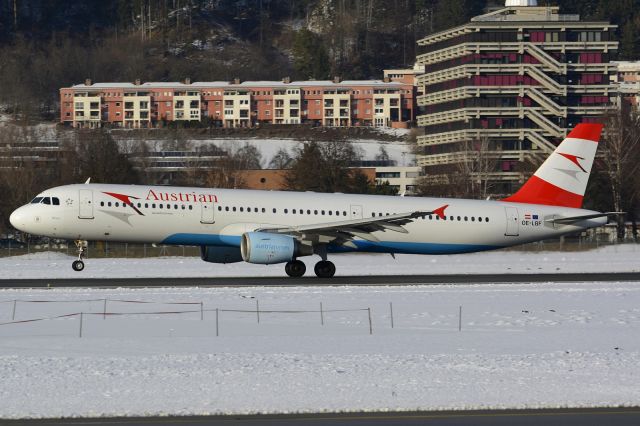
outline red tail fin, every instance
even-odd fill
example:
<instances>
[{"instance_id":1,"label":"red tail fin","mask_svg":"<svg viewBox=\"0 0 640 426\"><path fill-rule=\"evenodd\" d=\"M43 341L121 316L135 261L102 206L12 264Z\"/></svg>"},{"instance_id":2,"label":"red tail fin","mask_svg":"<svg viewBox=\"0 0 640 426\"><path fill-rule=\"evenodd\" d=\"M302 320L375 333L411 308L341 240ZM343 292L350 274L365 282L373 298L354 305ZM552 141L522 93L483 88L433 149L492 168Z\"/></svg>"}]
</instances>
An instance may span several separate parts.
<instances>
[{"instance_id":1,"label":"red tail fin","mask_svg":"<svg viewBox=\"0 0 640 426\"><path fill-rule=\"evenodd\" d=\"M582 123L577 125L567 137L524 185L512 196L502 201L549 205L581 208L591 169L597 148L597 143L600 137L603 125L597 124Z\"/></svg>"}]
</instances>

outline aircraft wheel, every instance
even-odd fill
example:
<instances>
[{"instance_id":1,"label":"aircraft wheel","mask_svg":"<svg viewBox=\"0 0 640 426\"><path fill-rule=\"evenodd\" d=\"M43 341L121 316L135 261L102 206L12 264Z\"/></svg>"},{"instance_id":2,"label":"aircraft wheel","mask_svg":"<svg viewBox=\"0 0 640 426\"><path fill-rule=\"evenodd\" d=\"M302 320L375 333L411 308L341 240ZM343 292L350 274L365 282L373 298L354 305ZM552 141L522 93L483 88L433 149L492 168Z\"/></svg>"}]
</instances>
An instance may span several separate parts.
<instances>
[{"instance_id":1,"label":"aircraft wheel","mask_svg":"<svg viewBox=\"0 0 640 426\"><path fill-rule=\"evenodd\" d=\"M285 271L289 277L299 277L303 276L306 271L306 266L303 261L298 260L294 260L286 263L285 267Z\"/></svg>"},{"instance_id":2,"label":"aircraft wheel","mask_svg":"<svg viewBox=\"0 0 640 426\"><path fill-rule=\"evenodd\" d=\"M320 261L315 265L314 270L315 274L320 278L329 278L333 277L336 271L335 265L329 261Z\"/></svg>"},{"instance_id":3,"label":"aircraft wheel","mask_svg":"<svg viewBox=\"0 0 640 426\"><path fill-rule=\"evenodd\" d=\"M78 271L79 272L83 270L85 265L84 266L84 262L80 260L77 260L72 263L72 267L74 271Z\"/></svg>"}]
</instances>

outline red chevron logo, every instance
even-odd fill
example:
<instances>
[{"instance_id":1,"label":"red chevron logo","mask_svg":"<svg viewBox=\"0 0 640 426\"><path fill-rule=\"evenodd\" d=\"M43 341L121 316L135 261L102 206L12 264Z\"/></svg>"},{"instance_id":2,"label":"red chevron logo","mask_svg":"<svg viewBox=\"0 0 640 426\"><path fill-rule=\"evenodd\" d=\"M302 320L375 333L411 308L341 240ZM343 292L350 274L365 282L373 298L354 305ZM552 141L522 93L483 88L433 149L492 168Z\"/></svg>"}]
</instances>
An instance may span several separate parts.
<instances>
[{"instance_id":1,"label":"red chevron logo","mask_svg":"<svg viewBox=\"0 0 640 426\"><path fill-rule=\"evenodd\" d=\"M140 215L144 216L144 214L135 206L131 200L131 198L134 199L139 199L139 197L131 196L123 194L108 192L103 191L104 194L111 196L119 200L132 208Z\"/></svg>"},{"instance_id":2,"label":"red chevron logo","mask_svg":"<svg viewBox=\"0 0 640 426\"><path fill-rule=\"evenodd\" d=\"M583 157L579 157L575 155L562 153L559 152L557 153L570 161L578 167L584 172L587 173L587 172L582 166L579 161L580 160L584 160L584 158Z\"/></svg>"}]
</instances>

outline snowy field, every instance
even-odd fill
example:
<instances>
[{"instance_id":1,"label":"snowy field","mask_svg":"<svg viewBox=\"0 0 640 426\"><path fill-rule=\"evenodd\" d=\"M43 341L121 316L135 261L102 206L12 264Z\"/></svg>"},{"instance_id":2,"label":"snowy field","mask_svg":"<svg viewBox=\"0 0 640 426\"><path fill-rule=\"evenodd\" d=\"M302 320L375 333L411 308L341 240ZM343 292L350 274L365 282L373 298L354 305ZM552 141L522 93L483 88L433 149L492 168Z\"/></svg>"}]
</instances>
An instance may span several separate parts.
<instances>
[{"instance_id":1,"label":"snowy field","mask_svg":"<svg viewBox=\"0 0 640 426\"><path fill-rule=\"evenodd\" d=\"M113 289L0 290L0 418L177 414L320 412L330 411L621 406L640 405L640 283L523 284L384 287ZM80 316L25 323L11 324L16 299L15 321L83 312L83 335L79 338ZM132 315L103 317L105 298L108 313L137 313ZM371 308L371 335L366 308ZM259 324L255 310L258 302L261 311ZM267 313L272 310L309 312ZM160 314L175 311L191 311L183 314ZM215 308L219 312L217 337ZM392 329L390 302L394 305ZM320 302L324 306L321 325Z\"/></svg>"},{"instance_id":2,"label":"snowy field","mask_svg":"<svg viewBox=\"0 0 640 426\"><path fill-rule=\"evenodd\" d=\"M508 250L469 254L439 256L397 255L395 260L390 255L366 254L346 254L330 256L337 268L337 275L391 275L414 274L535 273L620 272L640 272L640 246L633 244L600 247L594 250L578 252L531 252ZM284 276L284 265L254 265L241 262L227 265L206 263L195 257L128 258L87 259L85 271L78 273L71 269L73 257L58 253L45 252L28 255L0 258L0 269L3 278L79 278L176 277ZM313 265L320 259L316 256L300 258L307 264L307 274L313 274Z\"/></svg>"}]
</instances>

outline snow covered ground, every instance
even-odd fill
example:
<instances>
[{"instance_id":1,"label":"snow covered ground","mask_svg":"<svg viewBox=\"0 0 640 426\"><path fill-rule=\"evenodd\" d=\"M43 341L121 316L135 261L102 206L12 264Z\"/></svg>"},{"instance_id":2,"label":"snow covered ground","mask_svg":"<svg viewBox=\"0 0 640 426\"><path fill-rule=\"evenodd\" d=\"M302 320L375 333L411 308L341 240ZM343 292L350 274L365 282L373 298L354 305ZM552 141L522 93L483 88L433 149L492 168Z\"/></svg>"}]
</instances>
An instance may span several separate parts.
<instances>
[{"instance_id":1,"label":"snow covered ground","mask_svg":"<svg viewBox=\"0 0 640 426\"><path fill-rule=\"evenodd\" d=\"M0 323L11 322L16 298L15 320L22 320L82 312L99 315L83 315L83 337L79 337L80 318L76 316L38 322L0 325L0 418L173 414L309 412L331 411L616 406L640 404L640 283L553 283L545 284L523 284L385 287L109 289L0 290ZM297 313L261 313L257 323L256 300L262 310L312 311ZM138 315L102 317L105 298L108 311ZM367 310L327 312L331 310L371 308L372 335L370 331ZM141 313L185 310L193 312L169 315ZM217 338L215 308L224 309L219 315ZM391 324L389 303L393 303L394 329ZM324 326L318 311L323 303ZM115 300L156 302L143 304ZM169 305L178 301L196 305Z\"/></svg>"},{"instance_id":2,"label":"snow covered ground","mask_svg":"<svg viewBox=\"0 0 640 426\"><path fill-rule=\"evenodd\" d=\"M560 273L583 272L631 272L640 271L640 245L626 244L604 247L588 251L564 252L533 252L510 250L458 255L431 256L413 255L397 255L395 260L390 255L367 254L345 254L330 256L337 268L337 275L389 275L412 274L462 274L485 273ZM207 263L192 257L135 258L125 259L115 258L87 259L85 271L78 273L71 269L73 257L58 253L45 252L35 254L0 258L0 269L3 278L85 278L170 277L222 277L245 276L284 276L284 265L252 265L244 262L224 265ZM313 266L320 258L314 256L301 258L306 263L308 273L312 274Z\"/></svg>"}]
</instances>

